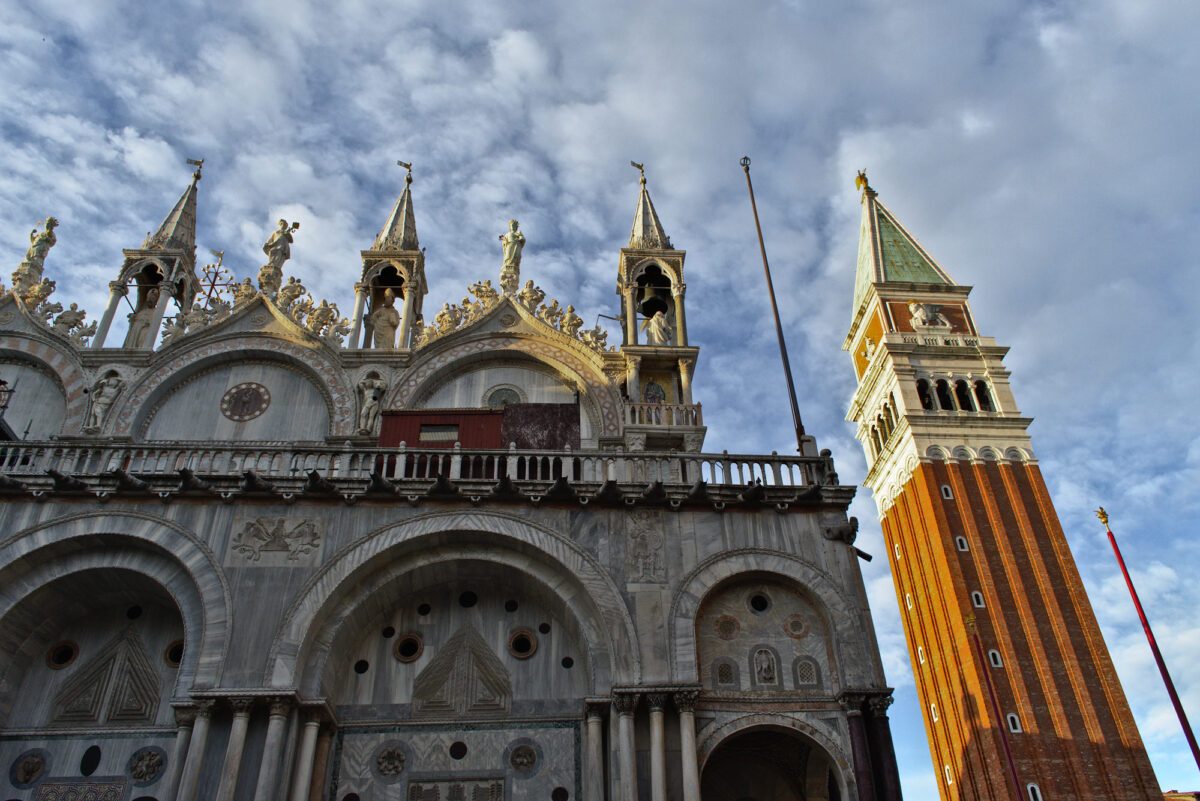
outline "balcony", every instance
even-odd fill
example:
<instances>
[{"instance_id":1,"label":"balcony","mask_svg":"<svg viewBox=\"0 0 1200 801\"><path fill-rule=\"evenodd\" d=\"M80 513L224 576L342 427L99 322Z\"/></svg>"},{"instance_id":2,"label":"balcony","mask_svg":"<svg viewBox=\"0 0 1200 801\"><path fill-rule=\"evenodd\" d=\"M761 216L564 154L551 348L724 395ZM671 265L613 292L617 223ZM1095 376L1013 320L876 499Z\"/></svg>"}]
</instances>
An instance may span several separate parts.
<instances>
[{"instance_id":1,"label":"balcony","mask_svg":"<svg viewBox=\"0 0 1200 801\"><path fill-rule=\"evenodd\" d=\"M20 442L0 447L0 493L43 497L46 493L104 498L114 495L171 497L214 495L228 501L239 495L276 496L289 503L299 498L339 497L351 503L359 499L434 500L554 500L624 504L654 501L677 508L685 503L765 503L785 506L796 503L849 502L855 488L839 486L829 457L610 451L467 450L456 444L452 449L370 448L270 443L184 443L117 445L69 444L61 442Z\"/></svg>"},{"instance_id":2,"label":"balcony","mask_svg":"<svg viewBox=\"0 0 1200 801\"><path fill-rule=\"evenodd\" d=\"M703 426L701 404L645 403L625 403L625 424L636 426L681 426L698 427Z\"/></svg>"}]
</instances>

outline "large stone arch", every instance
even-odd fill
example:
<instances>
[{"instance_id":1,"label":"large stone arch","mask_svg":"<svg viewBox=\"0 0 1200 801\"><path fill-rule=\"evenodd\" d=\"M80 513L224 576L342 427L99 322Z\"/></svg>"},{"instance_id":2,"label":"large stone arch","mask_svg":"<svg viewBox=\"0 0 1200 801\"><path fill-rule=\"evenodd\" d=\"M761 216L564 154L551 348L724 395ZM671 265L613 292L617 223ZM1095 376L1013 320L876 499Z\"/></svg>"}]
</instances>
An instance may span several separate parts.
<instances>
[{"instance_id":1,"label":"large stone arch","mask_svg":"<svg viewBox=\"0 0 1200 801\"><path fill-rule=\"evenodd\" d=\"M264 683L277 688L298 688L303 695L316 694L326 654L340 624L376 589L404 573L426 565L460 559L493 560L520 571L539 581L575 610L589 640L592 693L606 693L614 683L639 683L641 670L636 627L617 589L596 559L562 535L510 515L486 512L437 512L378 529L333 557L322 570L310 579L285 615L269 654ZM485 535L467 544L453 542L453 534Z\"/></svg>"},{"instance_id":2,"label":"large stone arch","mask_svg":"<svg viewBox=\"0 0 1200 801\"><path fill-rule=\"evenodd\" d=\"M176 354L146 372L126 393L106 423L106 433L115 436L131 436L138 431L150 413L173 388L195 375L211 367L251 359L277 361L308 376L324 398L329 412L330 428L329 435L337 437L352 435L354 427L354 392L342 367L319 348L305 347L272 334L242 335L200 343L195 347Z\"/></svg>"},{"instance_id":3,"label":"large stone arch","mask_svg":"<svg viewBox=\"0 0 1200 801\"><path fill-rule=\"evenodd\" d=\"M542 338L514 333L510 334L489 334L441 349L434 348L418 357L392 390L387 404L388 408L405 408L418 395L423 387L452 370L456 363L479 355L502 356L507 352L533 358L550 366L561 374L574 376L587 387L587 396L595 405L599 413L600 435L617 436L620 432L620 414L619 401L603 371L598 356L581 344L576 349L564 342L562 346ZM588 351L587 355L575 351Z\"/></svg>"},{"instance_id":4,"label":"large stone arch","mask_svg":"<svg viewBox=\"0 0 1200 801\"><path fill-rule=\"evenodd\" d=\"M836 767L841 781L841 792L844 799L857 798L857 785L854 777L852 757L844 746L825 731L802 719L785 714L757 712L740 716L717 725L702 734L697 745L699 767L702 774L709 758L721 744L737 734L753 730L773 730L799 736L825 751Z\"/></svg>"},{"instance_id":5,"label":"large stone arch","mask_svg":"<svg viewBox=\"0 0 1200 801\"><path fill-rule=\"evenodd\" d=\"M856 658L866 658L858 643L866 637L848 624L859 614L856 603L850 598L818 567L794 555L762 549L742 549L718 555L701 563L681 583L672 600L668 623L668 639L673 645L670 656L673 681L687 683L699 681L695 632L695 620L704 598L715 588L728 580L744 574L766 574L786 584L799 585L821 615L834 644L836 664L832 667L839 670Z\"/></svg>"},{"instance_id":6,"label":"large stone arch","mask_svg":"<svg viewBox=\"0 0 1200 801\"><path fill-rule=\"evenodd\" d=\"M186 644L176 686L177 694L218 686L229 643L231 598L229 587L212 554L192 533L166 520L134 512L96 512L63 517L28 528L0 543L0 634L7 638L18 606L33 593L52 582L84 571L111 568L139 573L158 584L172 597L183 621ZM0 702L6 709L10 699L3 697L15 683L0 681ZM0 667L0 676L12 666Z\"/></svg>"},{"instance_id":7,"label":"large stone arch","mask_svg":"<svg viewBox=\"0 0 1200 801\"><path fill-rule=\"evenodd\" d=\"M75 354L51 341L13 332L0 335L0 356L26 361L47 371L57 378L64 395L66 405L63 424L63 432L77 432L83 425L87 404L87 384L84 373Z\"/></svg>"}]
</instances>

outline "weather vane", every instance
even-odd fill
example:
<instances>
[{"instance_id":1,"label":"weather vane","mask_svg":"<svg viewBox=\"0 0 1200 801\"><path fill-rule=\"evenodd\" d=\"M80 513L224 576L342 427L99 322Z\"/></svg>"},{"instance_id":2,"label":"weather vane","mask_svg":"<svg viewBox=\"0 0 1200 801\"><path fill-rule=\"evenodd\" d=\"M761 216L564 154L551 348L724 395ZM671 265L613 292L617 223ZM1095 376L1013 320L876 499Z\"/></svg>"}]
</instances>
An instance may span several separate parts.
<instances>
[{"instance_id":1,"label":"weather vane","mask_svg":"<svg viewBox=\"0 0 1200 801\"><path fill-rule=\"evenodd\" d=\"M197 167L195 175L198 179L201 175L202 167L205 159L196 159L188 158L187 161L188 164Z\"/></svg>"},{"instance_id":2,"label":"weather vane","mask_svg":"<svg viewBox=\"0 0 1200 801\"><path fill-rule=\"evenodd\" d=\"M407 172L406 177L406 183L412 183L412 163L399 160L396 161L397 165L405 168Z\"/></svg>"},{"instance_id":3,"label":"weather vane","mask_svg":"<svg viewBox=\"0 0 1200 801\"><path fill-rule=\"evenodd\" d=\"M639 170L640 174L640 180L642 184L645 184L646 182L644 170L644 164L635 162L631 160L630 165Z\"/></svg>"}]
</instances>

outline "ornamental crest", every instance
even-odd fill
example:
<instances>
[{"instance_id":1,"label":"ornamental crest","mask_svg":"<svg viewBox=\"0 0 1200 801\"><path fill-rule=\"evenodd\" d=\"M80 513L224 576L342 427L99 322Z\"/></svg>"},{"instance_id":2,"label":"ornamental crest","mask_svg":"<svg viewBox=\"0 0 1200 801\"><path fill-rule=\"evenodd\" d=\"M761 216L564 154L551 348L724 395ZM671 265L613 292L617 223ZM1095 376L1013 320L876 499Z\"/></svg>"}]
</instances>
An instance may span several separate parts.
<instances>
[{"instance_id":1,"label":"ornamental crest","mask_svg":"<svg viewBox=\"0 0 1200 801\"><path fill-rule=\"evenodd\" d=\"M230 548L229 563L253 566L297 566L312 564L319 554L323 536L319 520L292 518L252 518L235 523L235 534Z\"/></svg>"}]
</instances>

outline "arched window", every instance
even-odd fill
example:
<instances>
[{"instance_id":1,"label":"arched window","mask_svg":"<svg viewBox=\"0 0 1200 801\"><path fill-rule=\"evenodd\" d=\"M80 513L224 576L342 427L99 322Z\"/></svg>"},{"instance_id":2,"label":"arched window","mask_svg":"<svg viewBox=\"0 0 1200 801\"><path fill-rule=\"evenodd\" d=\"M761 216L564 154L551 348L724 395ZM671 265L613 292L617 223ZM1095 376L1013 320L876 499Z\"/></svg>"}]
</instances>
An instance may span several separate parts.
<instances>
[{"instance_id":1,"label":"arched window","mask_svg":"<svg viewBox=\"0 0 1200 801\"><path fill-rule=\"evenodd\" d=\"M941 493L943 498L949 500L953 499L953 493L951 488L949 485L943 484L941 487Z\"/></svg>"},{"instance_id":2,"label":"arched window","mask_svg":"<svg viewBox=\"0 0 1200 801\"><path fill-rule=\"evenodd\" d=\"M1002 659L1000 654L997 650L993 649L988 652L989 663L994 667L998 668L1003 667Z\"/></svg>"},{"instance_id":3,"label":"arched window","mask_svg":"<svg viewBox=\"0 0 1200 801\"><path fill-rule=\"evenodd\" d=\"M819 665L812 657L803 656L796 659L793 666L794 682L797 689L819 686L821 682Z\"/></svg>"},{"instance_id":4,"label":"arched window","mask_svg":"<svg viewBox=\"0 0 1200 801\"><path fill-rule=\"evenodd\" d=\"M959 379L955 385L955 393L959 408L964 411L974 411L974 405L972 401L970 388L966 381Z\"/></svg>"},{"instance_id":5,"label":"arched window","mask_svg":"<svg viewBox=\"0 0 1200 801\"><path fill-rule=\"evenodd\" d=\"M939 379L936 383L936 393L939 407L944 410L956 410L949 384L945 379Z\"/></svg>"},{"instance_id":6,"label":"arched window","mask_svg":"<svg viewBox=\"0 0 1200 801\"><path fill-rule=\"evenodd\" d=\"M985 604L984 597L980 591L972 591L971 596L973 606L977 608L984 608Z\"/></svg>"},{"instance_id":7,"label":"arched window","mask_svg":"<svg viewBox=\"0 0 1200 801\"><path fill-rule=\"evenodd\" d=\"M985 412L991 412L995 410L992 402L990 393L986 382L982 380L977 380L974 389L978 410Z\"/></svg>"},{"instance_id":8,"label":"arched window","mask_svg":"<svg viewBox=\"0 0 1200 801\"><path fill-rule=\"evenodd\" d=\"M957 536L955 539L956 545L958 550L964 552L969 551L969 546L968 542L965 537L961 536Z\"/></svg>"},{"instance_id":9,"label":"arched window","mask_svg":"<svg viewBox=\"0 0 1200 801\"><path fill-rule=\"evenodd\" d=\"M938 709L936 703L931 703L930 706L931 713L931 717L933 722L939 722L939 716Z\"/></svg>"},{"instance_id":10,"label":"arched window","mask_svg":"<svg viewBox=\"0 0 1200 801\"><path fill-rule=\"evenodd\" d=\"M917 393L922 408L926 410L935 410L935 406L933 397L930 391L930 386L928 381L924 379L919 379L916 384Z\"/></svg>"},{"instance_id":11,"label":"arched window","mask_svg":"<svg viewBox=\"0 0 1200 801\"><path fill-rule=\"evenodd\" d=\"M919 663L924 664L926 660L922 645L917 648Z\"/></svg>"},{"instance_id":12,"label":"arched window","mask_svg":"<svg viewBox=\"0 0 1200 801\"><path fill-rule=\"evenodd\" d=\"M1013 713L1007 713L1007 721L1010 731L1014 733L1020 733L1023 731L1018 716Z\"/></svg>"},{"instance_id":13,"label":"arched window","mask_svg":"<svg viewBox=\"0 0 1200 801\"><path fill-rule=\"evenodd\" d=\"M1027 784L1027 790L1029 801L1043 801L1043 797L1037 784L1033 783Z\"/></svg>"},{"instance_id":14,"label":"arched window","mask_svg":"<svg viewBox=\"0 0 1200 801\"><path fill-rule=\"evenodd\" d=\"M870 434L874 446L874 450L877 455L880 452L882 448L878 430L876 426L872 426Z\"/></svg>"}]
</instances>

